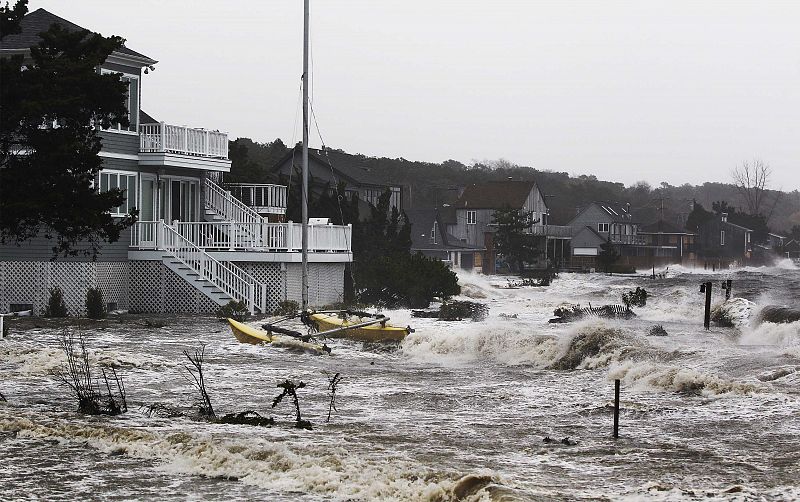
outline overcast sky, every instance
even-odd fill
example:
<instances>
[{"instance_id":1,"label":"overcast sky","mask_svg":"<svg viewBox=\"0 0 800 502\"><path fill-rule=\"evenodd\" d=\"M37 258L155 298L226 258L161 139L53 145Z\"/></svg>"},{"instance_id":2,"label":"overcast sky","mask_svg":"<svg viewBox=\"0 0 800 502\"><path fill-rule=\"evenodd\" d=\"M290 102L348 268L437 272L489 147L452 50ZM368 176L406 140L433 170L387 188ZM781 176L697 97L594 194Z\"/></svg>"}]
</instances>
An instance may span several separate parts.
<instances>
[{"instance_id":1,"label":"overcast sky","mask_svg":"<svg viewBox=\"0 0 800 502\"><path fill-rule=\"evenodd\" d=\"M800 2L683 1L516 1L312 0L313 92L316 116L326 145L364 154L432 161L454 159L464 162L503 158L519 164L631 183L642 180L675 184L730 180L730 170L744 159L761 158L773 167L775 188L800 189ZM41 7L94 31L124 36L128 46L159 61L155 71L144 77L142 104L147 113L167 122L226 131L233 137L249 137L259 141L299 139L299 85L302 68L302 0L223 1L145 0L30 0L31 10Z\"/></svg>"}]
</instances>

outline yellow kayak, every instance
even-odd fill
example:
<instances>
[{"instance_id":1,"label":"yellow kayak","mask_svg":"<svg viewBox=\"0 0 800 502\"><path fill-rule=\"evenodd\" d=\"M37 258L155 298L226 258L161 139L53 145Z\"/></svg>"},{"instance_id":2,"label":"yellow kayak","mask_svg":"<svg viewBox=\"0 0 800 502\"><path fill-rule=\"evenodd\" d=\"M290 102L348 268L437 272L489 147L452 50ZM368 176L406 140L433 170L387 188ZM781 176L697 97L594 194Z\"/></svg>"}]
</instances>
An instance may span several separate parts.
<instances>
[{"instance_id":1,"label":"yellow kayak","mask_svg":"<svg viewBox=\"0 0 800 502\"><path fill-rule=\"evenodd\" d=\"M383 323L378 323L372 325L349 329L329 335L332 338L344 338L357 341L373 342L400 341L404 339L411 330L407 327L399 327L393 326ZM316 324L319 332L321 332L363 323L374 319L369 317L347 316L344 319L337 314L321 313L314 313L309 316Z\"/></svg>"},{"instance_id":2,"label":"yellow kayak","mask_svg":"<svg viewBox=\"0 0 800 502\"><path fill-rule=\"evenodd\" d=\"M269 343L278 347L282 347L320 354L325 353L331 353L328 348L322 345L314 343L306 342L291 337L278 335L258 329L228 318L227 320L235 337L239 342L258 345Z\"/></svg>"}]
</instances>

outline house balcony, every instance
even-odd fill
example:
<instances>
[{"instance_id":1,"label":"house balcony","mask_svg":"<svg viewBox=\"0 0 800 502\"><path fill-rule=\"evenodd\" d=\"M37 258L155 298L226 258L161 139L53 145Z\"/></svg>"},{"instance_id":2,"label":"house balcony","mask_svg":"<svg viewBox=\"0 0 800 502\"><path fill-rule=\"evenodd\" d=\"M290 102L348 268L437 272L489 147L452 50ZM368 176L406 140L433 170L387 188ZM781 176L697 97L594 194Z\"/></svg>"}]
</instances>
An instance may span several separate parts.
<instances>
[{"instance_id":1,"label":"house balcony","mask_svg":"<svg viewBox=\"0 0 800 502\"><path fill-rule=\"evenodd\" d=\"M186 222L176 221L171 224L166 224L161 221L139 221L132 227L130 247L131 251L155 251L164 250L167 239L164 232L173 231L191 245L219 257L219 260L246 261L299 262L302 242L302 224L290 222L282 223L208 222ZM308 238L309 262L349 262L352 258L352 225L308 225Z\"/></svg>"},{"instance_id":2,"label":"house balcony","mask_svg":"<svg viewBox=\"0 0 800 502\"><path fill-rule=\"evenodd\" d=\"M286 214L288 188L282 185L264 184L225 183L224 188L230 192L232 196L251 208L262 216L271 215L282 215Z\"/></svg>"},{"instance_id":3,"label":"house balcony","mask_svg":"<svg viewBox=\"0 0 800 502\"><path fill-rule=\"evenodd\" d=\"M225 172L229 171L231 162L228 158L228 137L226 133L198 128L192 128L167 124L163 122L157 123L141 124L139 128L139 164L147 166L161 166L182 167Z\"/></svg>"},{"instance_id":4,"label":"house balcony","mask_svg":"<svg viewBox=\"0 0 800 502\"><path fill-rule=\"evenodd\" d=\"M647 243L645 236L633 235L609 234L609 238L610 242L614 244L631 245L646 245Z\"/></svg>"},{"instance_id":5,"label":"house balcony","mask_svg":"<svg viewBox=\"0 0 800 502\"><path fill-rule=\"evenodd\" d=\"M533 235L559 239L572 239L573 228L569 226L551 225L534 225L531 232Z\"/></svg>"}]
</instances>

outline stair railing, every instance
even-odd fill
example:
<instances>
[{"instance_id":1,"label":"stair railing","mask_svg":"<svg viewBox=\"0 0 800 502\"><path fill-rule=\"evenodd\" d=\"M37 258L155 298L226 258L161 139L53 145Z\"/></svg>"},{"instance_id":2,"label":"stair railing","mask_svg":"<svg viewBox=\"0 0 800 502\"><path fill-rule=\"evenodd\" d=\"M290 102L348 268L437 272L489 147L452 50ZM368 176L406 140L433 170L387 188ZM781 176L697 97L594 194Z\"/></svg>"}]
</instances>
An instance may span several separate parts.
<instances>
[{"instance_id":1,"label":"stair railing","mask_svg":"<svg viewBox=\"0 0 800 502\"><path fill-rule=\"evenodd\" d=\"M176 259L204 279L210 282L232 298L245 301L250 312L254 314L257 307L263 313L266 309L266 285L260 283L251 275L233 264L221 262L184 237L174 228L160 221L161 248L172 258Z\"/></svg>"}]
</instances>

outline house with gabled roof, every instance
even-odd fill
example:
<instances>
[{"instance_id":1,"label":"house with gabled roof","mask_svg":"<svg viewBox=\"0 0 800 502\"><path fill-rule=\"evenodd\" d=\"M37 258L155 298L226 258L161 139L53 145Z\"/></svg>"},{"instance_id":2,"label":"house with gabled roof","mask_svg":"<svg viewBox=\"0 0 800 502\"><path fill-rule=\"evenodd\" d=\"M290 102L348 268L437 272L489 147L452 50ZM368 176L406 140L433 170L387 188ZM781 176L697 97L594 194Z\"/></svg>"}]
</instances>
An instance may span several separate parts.
<instances>
[{"instance_id":1,"label":"house with gabled roof","mask_svg":"<svg viewBox=\"0 0 800 502\"><path fill-rule=\"evenodd\" d=\"M480 252L484 250L463 243L447 232L447 226L441 213L438 209L410 209L405 211L411 225L412 254L418 252L428 257L435 258L457 268L462 268L468 263L472 263L471 259L475 252Z\"/></svg>"},{"instance_id":2,"label":"house with gabled roof","mask_svg":"<svg viewBox=\"0 0 800 502\"><path fill-rule=\"evenodd\" d=\"M121 217L138 208L139 220L114 243L105 243L96 261L84 255L53 260L52 243L42 233L22 246L0 245L0 311L33 309L37 314L43 311L51 287L60 286L72 315L82 314L87 288L100 288L110 309L127 309L145 312L212 312L232 300L243 300L251 312L269 313L282 300L301 300L301 224L271 222L264 213L285 214L287 187L279 185L257 185L252 192L259 196L248 203L242 202L217 183L230 168L227 134L216 129L188 127L156 119L142 110L143 97L140 82L158 61L124 46L112 53L97 71L115 74L128 85L127 100L131 126L100 130L102 167L93 182L99 191L122 188L126 201L111 214ZM331 304L343 298L345 263L352 261L350 226L314 225L309 228L310 303L317 305ZM0 57L17 55L30 58L30 48L40 42L39 34L56 24L69 31L84 31L81 26L40 8L22 18L21 32L0 39Z\"/></svg>"},{"instance_id":3,"label":"house with gabled roof","mask_svg":"<svg viewBox=\"0 0 800 502\"><path fill-rule=\"evenodd\" d=\"M448 233L462 243L479 251L473 253L471 266L468 261L470 257L464 257L467 262L461 267L466 268L472 267L480 269L485 273L495 273L497 256L493 246L493 235L497 229L494 220L495 211L507 208L518 209L532 214L534 222L529 230L533 234L541 237L542 247L541 266L554 257L547 254L550 248L548 240L559 240L568 241L571 237L571 229L562 226L550 225L548 219L548 209L545 198L536 182L507 180L475 184L465 187L458 199L452 206L452 220L448 222Z\"/></svg>"},{"instance_id":4,"label":"house with gabled roof","mask_svg":"<svg viewBox=\"0 0 800 502\"><path fill-rule=\"evenodd\" d=\"M387 189L391 191L390 208L405 209L404 193L405 188L402 184L389 182L373 172L367 157L349 154L334 149L315 149L309 148L309 173L310 183L309 190L318 195L326 188L333 189L344 183L344 192L347 197L357 194L360 203L359 214L362 219L370 216L370 204L376 205L380 196L384 194ZM301 148L295 147L283 158L270 168L270 172L283 184L289 185L299 181L301 174Z\"/></svg>"},{"instance_id":5,"label":"house with gabled roof","mask_svg":"<svg viewBox=\"0 0 800 502\"><path fill-rule=\"evenodd\" d=\"M598 201L593 202L582 208L568 225L573 231L571 254L571 267L592 268L597 268L597 258L602 250L601 246L606 243L614 245L622 256L635 256L639 253L638 246L645 244L644 239L638 235L638 224L633 218L629 204L622 205L618 203Z\"/></svg>"},{"instance_id":6,"label":"house with gabled roof","mask_svg":"<svg viewBox=\"0 0 800 502\"><path fill-rule=\"evenodd\" d=\"M744 264L753 257L752 229L730 222L727 213L721 213L700 224L698 229L699 237L697 241L698 245L698 258L707 262L715 263L719 266L725 266L733 264Z\"/></svg>"}]
</instances>

